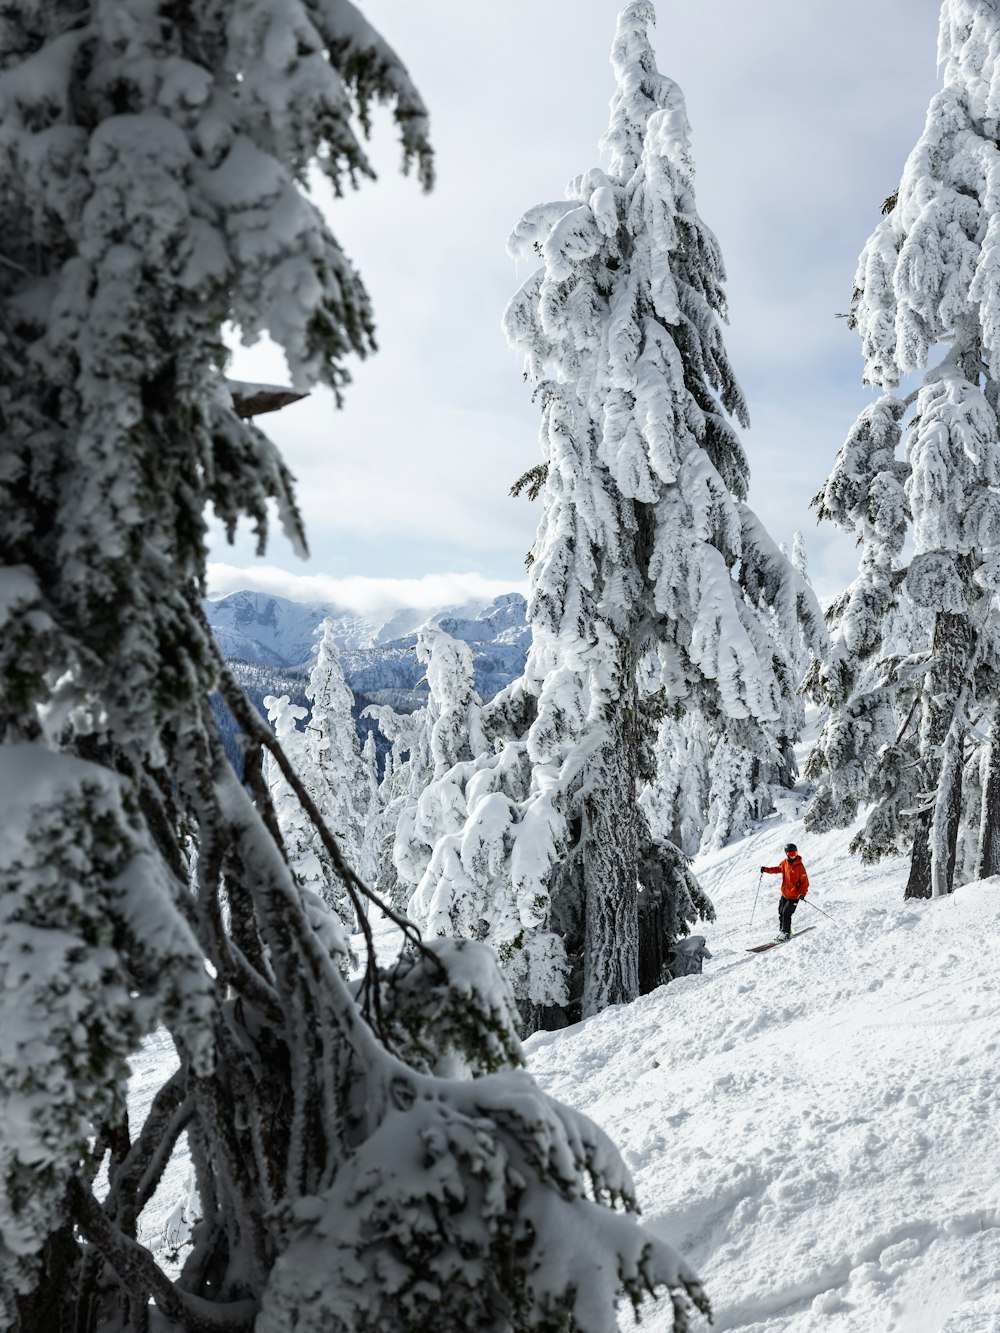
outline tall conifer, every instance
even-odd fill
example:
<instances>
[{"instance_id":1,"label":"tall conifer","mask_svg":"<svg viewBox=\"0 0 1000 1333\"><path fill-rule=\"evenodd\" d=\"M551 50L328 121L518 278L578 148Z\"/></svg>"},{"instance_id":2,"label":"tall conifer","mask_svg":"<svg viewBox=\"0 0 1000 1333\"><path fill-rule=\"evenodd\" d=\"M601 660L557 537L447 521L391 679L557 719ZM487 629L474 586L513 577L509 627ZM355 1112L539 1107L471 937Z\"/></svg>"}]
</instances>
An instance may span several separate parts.
<instances>
[{"instance_id":1,"label":"tall conifer","mask_svg":"<svg viewBox=\"0 0 1000 1333\"><path fill-rule=\"evenodd\" d=\"M823 632L813 596L745 506L748 466L730 417L746 425L746 407L722 343L724 269L718 243L697 213L688 120L678 85L658 72L649 36L654 7L641 0L622 9L612 50L616 86L603 147L607 163L571 180L565 200L541 204L522 216L508 244L512 256L543 261L508 305L503 326L541 406L543 462L529 480L542 494L543 514L532 553L529 615L533 639L523 679L485 712L487 730L495 726L500 758L483 760L466 786L467 824L443 843L420 888L420 902L437 904L437 922L448 920L451 903L488 877L509 883L504 937L493 940L519 974L522 998L545 1007L566 1002L586 1014L638 994L639 929L665 930L661 951L708 906L664 830L652 830L638 801L656 719L669 708L712 734L754 737L754 749L738 748L720 785L738 803L762 758L758 741L781 716L785 686L760 607L778 608L783 634L797 638L802 623L816 643Z\"/></svg>"},{"instance_id":2,"label":"tall conifer","mask_svg":"<svg viewBox=\"0 0 1000 1333\"><path fill-rule=\"evenodd\" d=\"M938 45L944 85L930 103L925 128L859 260L850 321L862 337L866 381L890 391L861 413L818 500L820 513L858 535L863 553L858 578L833 607L834 647L830 662L813 674L814 693L831 709L829 719L809 764L820 785L808 817L814 828L847 821L863 800L874 803L856 845L866 858L908 849L911 860L907 897L939 896L952 890L957 865L995 874L997 849L989 832L1000 803L996 764L986 758L970 788L966 779L982 725L993 726L1000 679L995 598L1000 587L1000 432L997 410L1000 381L1000 149L997 144L1000 91L1000 8L994 0L945 0ZM903 397L896 391L905 374L922 373L921 387Z\"/></svg>"}]
</instances>

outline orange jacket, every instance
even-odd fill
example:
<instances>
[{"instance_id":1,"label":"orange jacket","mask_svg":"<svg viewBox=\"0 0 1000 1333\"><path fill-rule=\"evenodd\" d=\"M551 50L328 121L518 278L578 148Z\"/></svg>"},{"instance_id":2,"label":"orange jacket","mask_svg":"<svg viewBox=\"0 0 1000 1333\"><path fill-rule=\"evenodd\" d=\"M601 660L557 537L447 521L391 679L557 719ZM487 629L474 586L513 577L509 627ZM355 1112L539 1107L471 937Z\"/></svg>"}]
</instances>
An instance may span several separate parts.
<instances>
[{"instance_id":1,"label":"orange jacket","mask_svg":"<svg viewBox=\"0 0 1000 1333\"><path fill-rule=\"evenodd\" d=\"M805 896L809 886L809 880L804 866L799 856L786 858L777 867L763 867L764 873L782 875L781 893L783 897L790 899L799 899Z\"/></svg>"}]
</instances>

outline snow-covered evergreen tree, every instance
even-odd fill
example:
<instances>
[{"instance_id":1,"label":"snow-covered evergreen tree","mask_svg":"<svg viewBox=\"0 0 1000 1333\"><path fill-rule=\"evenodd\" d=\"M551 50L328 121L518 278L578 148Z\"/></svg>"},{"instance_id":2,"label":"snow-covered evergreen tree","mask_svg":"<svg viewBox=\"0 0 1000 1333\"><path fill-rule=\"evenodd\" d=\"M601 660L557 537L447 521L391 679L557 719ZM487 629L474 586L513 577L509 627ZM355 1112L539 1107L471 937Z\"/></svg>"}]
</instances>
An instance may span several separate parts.
<instances>
[{"instance_id":1,"label":"snow-covered evergreen tree","mask_svg":"<svg viewBox=\"0 0 1000 1333\"><path fill-rule=\"evenodd\" d=\"M368 705L362 716L373 720L391 748L385 758L383 773L376 792L376 801L369 815L365 836L365 856L371 868L371 882L380 895L398 909L405 909L413 885L405 878L401 879L396 865L395 854L398 827L403 820L410 817L420 793L431 779L432 771L426 706L410 714L401 714L388 705Z\"/></svg>"},{"instance_id":2,"label":"snow-covered evergreen tree","mask_svg":"<svg viewBox=\"0 0 1000 1333\"><path fill-rule=\"evenodd\" d=\"M363 716L373 719L392 747L378 794L378 803L367 836L377 888L397 906L404 909L429 860L436 831L448 823L447 799L432 819L424 796L433 782L461 760L484 748L480 700L474 688L474 671L471 651L466 643L456 640L434 622L428 622L416 632L415 655L427 669L422 682L429 690L428 703L411 714L399 714L390 705L369 705ZM424 800L424 814L418 808Z\"/></svg>"},{"instance_id":3,"label":"snow-covered evergreen tree","mask_svg":"<svg viewBox=\"0 0 1000 1333\"><path fill-rule=\"evenodd\" d=\"M352 712L355 699L343 676L331 619L323 622L320 643L305 692L311 707L307 709L291 704L289 696L268 696L263 700L278 741L350 865L361 868L361 852L373 794L371 767L362 757ZM315 827L273 756L265 758L264 773L289 862L299 884L317 894L334 911L348 932L355 925L355 906Z\"/></svg>"},{"instance_id":4,"label":"snow-covered evergreen tree","mask_svg":"<svg viewBox=\"0 0 1000 1333\"><path fill-rule=\"evenodd\" d=\"M798 651L791 651L789 665L795 681L794 706L794 734L799 735L804 727L805 719L804 682L812 663L813 658L800 641ZM803 580L812 588L808 572L808 560L803 533L797 530L793 535L793 541L790 559L791 563ZM790 741L787 753L792 770L795 765L794 757L790 752L791 748Z\"/></svg>"},{"instance_id":5,"label":"snow-covered evergreen tree","mask_svg":"<svg viewBox=\"0 0 1000 1333\"><path fill-rule=\"evenodd\" d=\"M398 58L348 0L208 0L195 6L157 0L10 0L0 8L0 438L0 798L5 808L0 873L0 1323L9 1333L180 1330L462 1330L485 1327L612 1328L614 1300L661 1284L704 1300L690 1268L633 1220L631 1184L616 1152L596 1127L545 1097L521 1070L502 981L454 945L416 951L433 988L368 973L358 990L347 987L330 954L339 941L335 917L313 911L289 867L260 765L263 750L275 756L345 884L362 889L308 792L217 654L202 609L208 504L231 531L248 515L264 540L269 501L301 545L287 472L267 438L235 414L223 376L223 325L270 333L285 350L294 384L344 384L346 354L370 349L373 321L363 287L302 187L312 162L340 187L371 172L358 133L376 100L390 102L409 159L431 178L425 111ZM137 1238L137 1225L182 1132L190 1144L201 1216L178 1274L169 1276ZM126 1060L145 1032L168 1029L178 1056L140 1128L125 1115ZM245 787L226 759L210 704L218 687L247 739Z\"/></svg>"},{"instance_id":6,"label":"snow-covered evergreen tree","mask_svg":"<svg viewBox=\"0 0 1000 1333\"><path fill-rule=\"evenodd\" d=\"M311 769L322 793L320 807L350 863L358 866L371 795L372 768L363 757L353 715L354 697L345 679L334 637L334 623L328 619L323 624L316 658L306 690L311 712L304 728L310 752L316 757Z\"/></svg>"},{"instance_id":7,"label":"snow-covered evergreen tree","mask_svg":"<svg viewBox=\"0 0 1000 1333\"><path fill-rule=\"evenodd\" d=\"M407 910L413 887L427 854L427 848L413 839L413 827L420 797L432 780L434 767L431 755L431 701L413 713L400 715L388 705L370 706L365 713L375 719L384 736L392 742L389 764L382 784L383 813L376 826L379 843L376 884L387 886L392 901L401 909Z\"/></svg>"},{"instance_id":8,"label":"snow-covered evergreen tree","mask_svg":"<svg viewBox=\"0 0 1000 1333\"><path fill-rule=\"evenodd\" d=\"M854 425L817 502L820 516L857 533L861 546L859 573L851 585L831 606L827 616L834 630L828 658L812 667L808 682L812 695L830 711L805 770L818 786L806 814L807 827L819 831L851 823L866 802L873 805L853 848L868 860L913 844L906 814L920 802L913 723L925 662L911 647L929 634L930 622L903 596L903 550L910 520L905 485L909 468L897 455L905 404L887 394L866 408Z\"/></svg>"},{"instance_id":9,"label":"snow-covered evergreen tree","mask_svg":"<svg viewBox=\"0 0 1000 1333\"><path fill-rule=\"evenodd\" d=\"M811 582L808 576L808 561L803 534L799 529L793 535L793 544L790 559L794 567L807 582Z\"/></svg>"},{"instance_id":10,"label":"snow-covered evergreen tree","mask_svg":"<svg viewBox=\"0 0 1000 1333\"><path fill-rule=\"evenodd\" d=\"M716 848L748 833L756 821L774 810L774 789L793 787L797 772L793 746L804 725L804 706L799 690L808 665L824 648L819 609L805 576L771 541L753 513L743 506L744 542L739 578L760 659L768 662L778 684L777 713L771 718L732 718L717 709L688 713L681 704L669 708L659 728L654 780L642 798L654 828L691 856L701 849Z\"/></svg>"},{"instance_id":11,"label":"snow-covered evergreen tree","mask_svg":"<svg viewBox=\"0 0 1000 1333\"><path fill-rule=\"evenodd\" d=\"M382 813L382 805L379 790L378 758L375 727L366 732L366 738L361 750L361 759L368 798L362 825L362 834L358 865L361 878L369 885L374 885L376 866L374 828Z\"/></svg>"},{"instance_id":12,"label":"snow-covered evergreen tree","mask_svg":"<svg viewBox=\"0 0 1000 1333\"><path fill-rule=\"evenodd\" d=\"M821 784L810 817L815 827L845 821L863 799L875 802L857 845L867 858L907 847L912 857L906 896L938 896L953 888L960 829L988 830L1000 808L1000 790L989 778L973 787L977 807L970 810L962 779L977 738L971 724L998 696L996 594L1000 584L1000 427L997 412L1000 365L1000 285L996 241L1000 231L1000 165L996 109L1000 101L1000 8L990 0L945 0L938 43L944 88L932 99L923 133L860 258L851 315L863 341L866 381L892 391L909 372L923 372L922 387L902 398L890 392L861 414L819 499L820 513L859 535L864 550L858 578L831 611L837 637L831 662L814 676L815 694L830 707L830 718L809 765ZM986 857L966 856L964 861L994 866L993 840L985 837ZM904 458L896 457L903 428L910 432Z\"/></svg>"},{"instance_id":13,"label":"snow-covered evergreen tree","mask_svg":"<svg viewBox=\"0 0 1000 1333\"><path fill-rule=\"evenodd\" d=\"M464 829L446 832L418 894L419 914L432 930L491 921L498 881L508 885L498 950L525 952L537 938L545 961L521 962L522 999L549 1006L568 981L570 999L587 1014L638 993L639 893L676 895L676 904L659 916L689 922L706 903L692 892L677 850L655 844L637 799L648 655L658 657L654 690L720 733L749 718L761 729L780 717L783 687L754 599L761 590L782 601L796 636L801 615L815 637L822 633L813 598L746 508L747 463L727 414L746 422L746 408L722 344L723 266L717 242L696 212L688 125L681 90L658 72L648 34L654 8L645 0L623 8L611 53L617 85L604 140L608 163L573 179L564 201L542 204L523 215L508 244L511 255L543 262L509 304L503 323L510 345L521 352L542 413L543 468L531 475L545 507L532 555L529 615L533 638L523 682L490 710L500 755L462 775L466 816ZM551 944L553 933L568 956L564 966ZM502 714L509 705L515 725L505 731Z\"/></svg>"},{"instance_id":14,"label":"snow-covered evergreen tree","mask_svg":"<svg viewBox=\"0 0 1000 1333\"><path fill-rule=\"evenodd\" d=\"M449 782L440 780L456 766L487 748L481 720L481 702L475 690L472 654L467 644L452 637L432 621L419 629L415 647L417 659L426 666L426 679L430 696L423 717L422 742L413 747L407 769L409 799L401 810L396 825L393 855L399 877L411 890L423 876L439 830L451 831L455 817ZM399 768L396 772L401 780L406 770Z\"/></svg>"}]
</instances>

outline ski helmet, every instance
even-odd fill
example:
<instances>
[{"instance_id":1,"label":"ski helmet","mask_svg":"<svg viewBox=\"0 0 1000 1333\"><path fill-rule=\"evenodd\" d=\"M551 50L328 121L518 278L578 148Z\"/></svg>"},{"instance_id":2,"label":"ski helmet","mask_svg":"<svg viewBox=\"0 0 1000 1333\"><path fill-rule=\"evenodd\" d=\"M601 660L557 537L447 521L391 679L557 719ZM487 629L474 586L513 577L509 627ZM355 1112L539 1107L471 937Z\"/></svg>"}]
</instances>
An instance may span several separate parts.
<instances>
[{"instance_id":1,"label":"ski helmet","mask_svg":"<svg viewBox=\"0 0 1000 1333\"><path fill-rule=\"evenodd\" d=\"M783 850L787 854L797 853L797 847L794 843L786 844Z\"/></svg>"}]
</instances>

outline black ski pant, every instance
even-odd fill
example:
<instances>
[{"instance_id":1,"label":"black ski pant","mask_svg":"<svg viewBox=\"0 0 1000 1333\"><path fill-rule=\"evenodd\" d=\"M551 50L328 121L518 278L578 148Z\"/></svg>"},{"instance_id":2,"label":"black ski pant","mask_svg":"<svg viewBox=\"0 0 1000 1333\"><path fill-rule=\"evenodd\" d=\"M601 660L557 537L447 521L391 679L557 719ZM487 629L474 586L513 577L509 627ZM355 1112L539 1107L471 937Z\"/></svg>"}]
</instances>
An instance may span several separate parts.
<instances>
[{"instance_id":1,"label":"black ski pant","mask_svg":"<svg viewBox=\"0 0 1000 1333\"><path fill-rule=\"evenodd\" d=\"M779 917L780 929L783 934L791 934L791 922L792 916L796 909L798 904L797 899L790 899L782 896L779 901Z\"/></svg>"}]
</instances>

